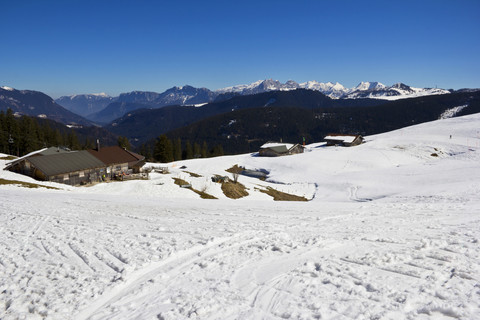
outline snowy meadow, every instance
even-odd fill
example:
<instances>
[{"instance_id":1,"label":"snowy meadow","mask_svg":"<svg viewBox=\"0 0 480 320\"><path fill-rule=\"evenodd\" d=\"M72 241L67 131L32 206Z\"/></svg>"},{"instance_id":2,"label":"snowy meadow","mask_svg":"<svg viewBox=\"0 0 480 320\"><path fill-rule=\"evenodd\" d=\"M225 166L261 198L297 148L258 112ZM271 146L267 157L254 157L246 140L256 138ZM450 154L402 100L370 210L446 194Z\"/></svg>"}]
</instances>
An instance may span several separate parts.
<instances>
[{"instance_id":1,"label":"snowy meadow","mask_svg":"<svg viewBox=\"0 0 480 320\"><path fill-rule=\"evenodd\" d=\"M251 154L148 165L168 167L167 174L152 172L149 180L103 183L88 187L75 187L38 181L7 171L0 170L0 181L19 181L14 184L0 184L0 319L347 319L480 319L480 114L426 123L366 138L365 144L350 148L328 147L320 143L308 145L306 153L278 158L264 158ZM235 200L226 197L219 184L211 181L213 175L231 176L226 170L235 165L268 173L266 181L240 175L238 182L245 186L248 196ZM275 201L263 191L268 187L307 198L308 202ZM206 200L190 189L178 187L173 178L181 179L218 199ZM20 182L28 182L55 188L25 188ZM0 160L0 167L4 167L8 160Z\"/></svg>"}]
</instances>

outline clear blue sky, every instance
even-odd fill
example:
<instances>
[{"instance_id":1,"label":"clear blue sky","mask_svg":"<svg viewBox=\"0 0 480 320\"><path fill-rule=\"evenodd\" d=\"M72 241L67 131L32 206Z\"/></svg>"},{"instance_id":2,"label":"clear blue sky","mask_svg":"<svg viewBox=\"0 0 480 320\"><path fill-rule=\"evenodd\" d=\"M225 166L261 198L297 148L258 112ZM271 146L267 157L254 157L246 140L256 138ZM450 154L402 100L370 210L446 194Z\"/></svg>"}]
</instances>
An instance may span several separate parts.
<instances>
[{"instance_id":1,"label":"clear blue sky","mask_svg":"<svg viewBox=\"0 0 480 320\"><path fill-rule=\"evenodd\" d=\"M353 87L361 81L378 81L388 85L401 82L418 87L465 88L480 87L480 0L352 1L301 1L260 1L140 1L63 0L55 1L12 1L0 0L0 85L42 91L56 98L62 95L103 92L113 95L134 90L161 92L173 86L189 85L214 89L271 78L284 82L291 79L301 83L310 80L339 82L348 87Z\"/></svg>"}]
</instances>

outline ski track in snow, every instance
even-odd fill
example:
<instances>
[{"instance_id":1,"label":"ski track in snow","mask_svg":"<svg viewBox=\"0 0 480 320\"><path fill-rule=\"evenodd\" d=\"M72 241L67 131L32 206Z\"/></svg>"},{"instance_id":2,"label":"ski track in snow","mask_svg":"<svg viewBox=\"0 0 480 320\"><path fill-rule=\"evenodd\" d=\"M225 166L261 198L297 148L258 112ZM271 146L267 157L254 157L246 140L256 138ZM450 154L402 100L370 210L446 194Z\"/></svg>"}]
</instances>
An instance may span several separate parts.
<instances>
[{"instance_id":1,"label":"ski track in snow","mask_svg":"<svg viewBox=\"0 0 480 320\"><path fill-rule=\"evenodd\" d=\"M278 206L274 217L261 210L239 206L211 208L201 203L193 210L171 202L148 202L141 205L131 204L118 197L104 203L86 202L86 195L68 195L68 202L59 193L49 198L56 206L41 202L43 194L31 194L20 203L14 200L18 193L5 192L1 196L3 204L9 200L10 214L3 216L2 223L6 232L1 235L2 300L9 306L0 313L2 319L13 319L19 314L53 318L96 319L124 319L156 317L160 319L185 319L195 317L212 319L351 318L390 318L440 315L461 318L475 318L479 300L480 260L478 246L480 223L477 212L468 212L460 205L446 206L434 203L398 203L360 202L347 205L330 205L323 211L311 205L301 214L291 205ZM138 210L137 216L129 217L132 208ZM118 206L104 215L108 206Z\"/></svg>"},{"instance_id":2,"label":"ski track in snow","mask_svg":"<svg viewBox=\"0 0 480 320\"><path fill-rule=\"evenodd\" d=\"M305 156L320 152L327 167L319 166L316 181L307 180L315 173L307 170L304 177L294 176L296 184L288 179L295 158L276 159L271 180L286 181L282 188L305 186L303 191L314 188L314 200L307 203L274 202L263 196L250 200L196 200L188 190L164 189L169 192L180 191L188 198L131 194L133 185L143 191L159 190L158 180L132 184L116 184L87 188L67 188L61 191L0 186L0 319L247 319L480 319L480 188L479 151L469 145L454 145L468 141L456 132L444 143L408 140L406 130L397 132L403 138L391 141L385 136L379 143L369 142L357 149L320 149ZM264 159L250 158L251 166L270 169ZM203 162L188 162L189 169L198 173ZM362 158L362 148L368 148L372 158ZM108 187L126 188L108 194ZM231 158L227 168L243 159ZM420 130L413 126L410 130L416 138ZM437 152L439 156L432 159L431 152Z\"/></svg>"}]
</instances>

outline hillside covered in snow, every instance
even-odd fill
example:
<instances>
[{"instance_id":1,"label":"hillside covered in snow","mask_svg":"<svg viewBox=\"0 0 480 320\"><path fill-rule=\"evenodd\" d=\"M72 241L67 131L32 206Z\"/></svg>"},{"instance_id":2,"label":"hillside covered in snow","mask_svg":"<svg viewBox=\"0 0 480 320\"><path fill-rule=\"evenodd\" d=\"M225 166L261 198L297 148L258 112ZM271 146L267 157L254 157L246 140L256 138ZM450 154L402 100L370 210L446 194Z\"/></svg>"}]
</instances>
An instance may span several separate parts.
<instances>
[{"instance_id":1,"label":"hillside covered in snow","mask_svg":"<svg viewBox=\"0 0 480 320\"><path fill-rule=\"evenodd\" d=\"M40 182L8 171L0 170L0 302L0 319L325 319L437 319L441 318L480 319L480 181L480 113L426 123L366 138L366 143L352 148L327 147L322 143L307 145L306 153L278 158L266 158L251 154L148 165L166 170L165 174L152 171L149 180L102 183L87 188ZM236 165L257 172L268 173L265 180L240 175L238 180L249 194L237 200L227 198L219 183L211 181L214 175L233 177L226 170ZM306 198L306 202L275 201L264 190L274 190ZM188 188L181 188L175 181L184 181L196 189L218 199L205 200ZM9 161L6 155L0 155L1 168Z\"/></svg>"}]
</instances>

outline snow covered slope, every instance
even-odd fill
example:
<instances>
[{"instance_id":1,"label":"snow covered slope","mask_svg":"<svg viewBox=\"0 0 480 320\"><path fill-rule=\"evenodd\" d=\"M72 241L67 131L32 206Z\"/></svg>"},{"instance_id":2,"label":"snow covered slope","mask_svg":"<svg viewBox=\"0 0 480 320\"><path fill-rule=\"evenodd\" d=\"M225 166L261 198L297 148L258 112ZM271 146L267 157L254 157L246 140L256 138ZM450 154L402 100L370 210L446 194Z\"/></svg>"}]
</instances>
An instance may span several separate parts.
<instances>
[{"instance_id":1,"label":"snow covered slope","mask_svg":"<svg viewBox=\"0 0 480 320\"><path fill-rule=\"evenodd\" d=\"M321 143L309 145L305 154L278 158L262 158L250 154L167 164L171 174L151 174L151 180L101 184L91 187L74 188L51 183L42 183L62 190L32 189L0 184L0 302L1 319L280 319L480 319L480 246L480 114L441 120L366 138L366 144L350 148L326 147ZM235 164L270 172L266 181L241 176L238 181L248 188L249 196L239 200L225 199L218 185L210 181L211 174L229 175L224 170ZM258 189L267 186L312 198L309 202L276 202ZM197 194L173 184L172 177L179 177L221 199L203 201ZM10 172L0 171L0 179L35 181ZM189 171L203 177L191 177Z\"/></svg>"}]
</instances>

